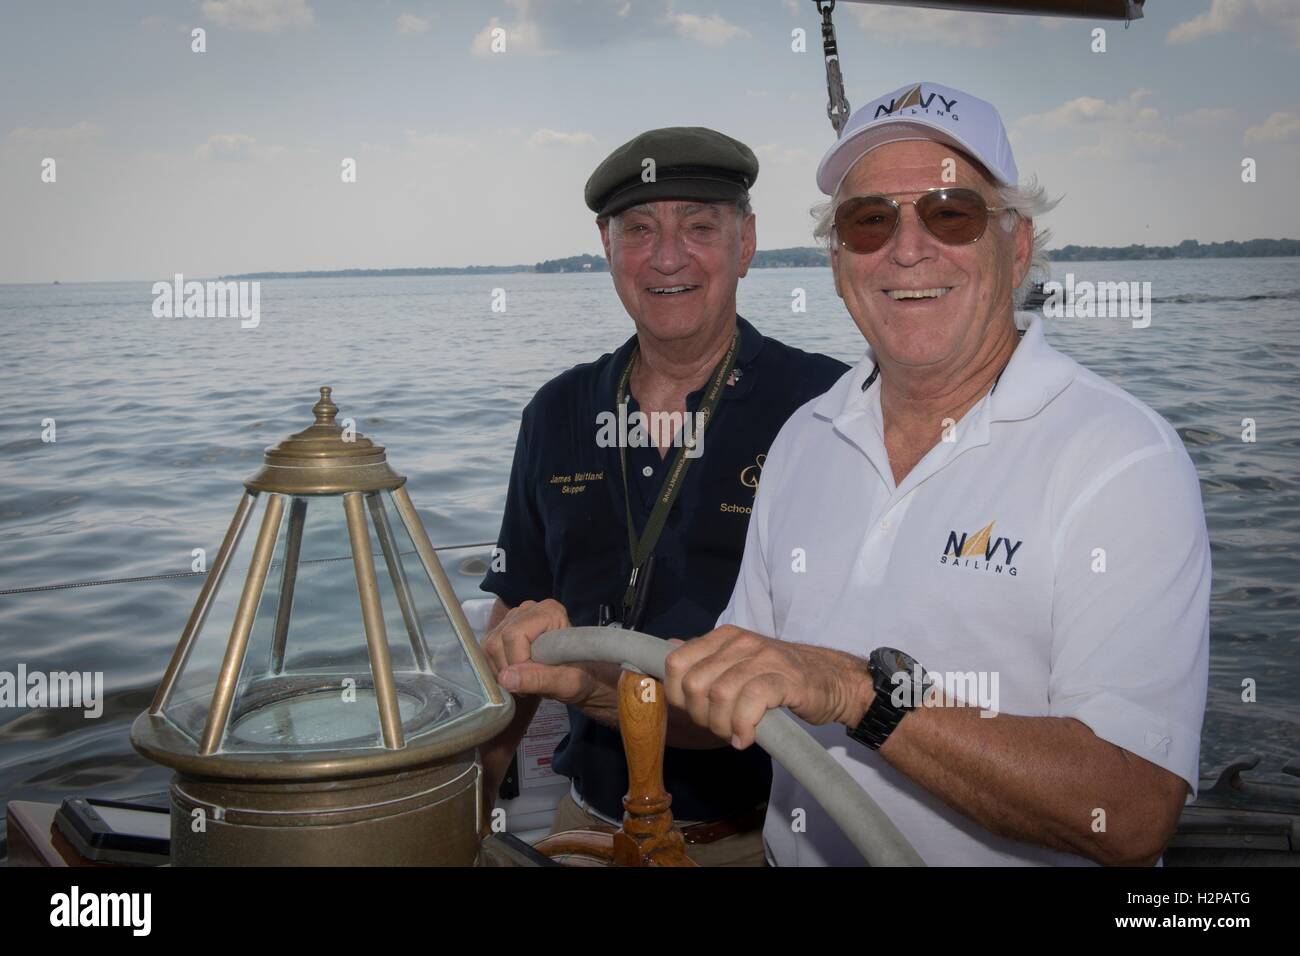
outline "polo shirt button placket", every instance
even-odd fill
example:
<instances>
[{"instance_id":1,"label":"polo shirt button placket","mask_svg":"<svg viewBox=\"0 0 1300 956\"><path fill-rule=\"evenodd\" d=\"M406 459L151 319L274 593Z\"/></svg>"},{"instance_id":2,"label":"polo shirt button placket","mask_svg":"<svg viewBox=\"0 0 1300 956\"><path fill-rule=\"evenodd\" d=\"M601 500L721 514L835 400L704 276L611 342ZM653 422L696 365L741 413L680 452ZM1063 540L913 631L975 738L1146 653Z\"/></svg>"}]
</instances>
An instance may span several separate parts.
<instances>
[{"instance_id":1,"label":"polo shirt button placket","mask_svg":"<svg viewBox=\"0 0 1300 956\"><path fill-rule=\"evenodd\" d=\"M867 535L858 554L855 576L863 583L878 583L883 579L893 552L893 539L891 535L894 525L902 521L913 500L914 489L887 507L875 524L880 535Z\"/></svg>"}]
</instances>

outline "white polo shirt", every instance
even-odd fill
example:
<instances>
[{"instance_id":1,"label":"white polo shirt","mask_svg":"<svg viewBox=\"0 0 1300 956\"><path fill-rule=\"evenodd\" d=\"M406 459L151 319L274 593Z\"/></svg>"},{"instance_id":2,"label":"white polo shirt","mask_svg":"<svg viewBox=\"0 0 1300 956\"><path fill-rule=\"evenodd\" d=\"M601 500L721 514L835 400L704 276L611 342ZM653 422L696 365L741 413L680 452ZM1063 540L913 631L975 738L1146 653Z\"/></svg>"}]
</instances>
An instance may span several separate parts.
<instances>
[{"instance_id":1,"label":"white polo shirt","mask_svg":"<svg viewBox=\"0 0 1300 956\"><path fill-rule=\"evenodd\" d=\"M1026 331L997 383L896 487L884 444L879 379L863 390L875 363L872 351L825 394L800 408L783 427L764 463L737 585L720 620L787 641L837 648L865 658L878 646L898 647L931 672L995 672L1001 714L1076 718L1103 739L1171 771L1197 789L1200 733L1207 689L1210 552L1197 475L1176 431L1152 409L1048 345L1038 314L1016 313L1016 324ZM1088 864L1085 858L996 836L946 805L847 734L844 725L805 726L872 796L931 865ZM812 796L776 765L764 839L778 865L859 865L863 861Z\"/></svg>"}]
</instances>

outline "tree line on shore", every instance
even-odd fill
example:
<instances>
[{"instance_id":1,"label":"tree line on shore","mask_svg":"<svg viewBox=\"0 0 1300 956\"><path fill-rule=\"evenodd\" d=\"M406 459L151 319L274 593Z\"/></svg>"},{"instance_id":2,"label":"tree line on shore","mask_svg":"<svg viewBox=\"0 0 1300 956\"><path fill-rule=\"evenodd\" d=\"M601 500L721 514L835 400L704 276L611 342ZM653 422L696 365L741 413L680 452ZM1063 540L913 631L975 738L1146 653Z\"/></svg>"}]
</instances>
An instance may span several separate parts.
<instances>
[{"instance_id":1,"label":"tree line on shore","mask_svg":"<svg viewBox=\"0 0 1300 956\"><path fill-rule=\"evenodd\" d=\"M1047 252L1052 261L1092 261L1300 256L1300 240L1283 238L1201 243L1193 239L1184 240L1176 246L1150 246L1135 244L1119 247L1069 245ZM224 280L344 277L389 277L522 273L538 273L609 272L608 264L603 256L584 254L531 264L452 267L422 267L387 269L354 269L323 271L251 273L219 277ZM751 264L752 268L779 268L829 266L828 252L822 247L793 247L781 249L756 251Z\"/></svg>"}]
</instances>

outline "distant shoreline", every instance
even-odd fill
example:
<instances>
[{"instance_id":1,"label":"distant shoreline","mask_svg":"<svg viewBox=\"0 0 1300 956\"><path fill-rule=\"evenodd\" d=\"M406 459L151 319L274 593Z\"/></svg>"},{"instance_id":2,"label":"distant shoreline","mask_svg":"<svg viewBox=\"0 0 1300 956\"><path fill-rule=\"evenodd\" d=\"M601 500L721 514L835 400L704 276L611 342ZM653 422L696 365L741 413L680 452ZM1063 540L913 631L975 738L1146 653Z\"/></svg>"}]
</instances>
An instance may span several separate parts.
<instances>
[{"instance_id":1,"label":"distant shoreline","mask_svg":"<svg viewBox=\"0 0 1300 956\"><path fill-rule=\"evenodd\" d=\"M585 255L533 264L375 269L304 270L254 272L214 276L186 275L186 279L202 281L240 281L278 279L423 277L451 276L564 273L609 273L604 257ZM1046 254L1054 262L1147 261L1185 259L1300 258L1300 240L1282 239L1255 239L1250 241L1201 244L1191 239L1172 247L1141 246L1103 247L1069 245ZM819 247L794 247L788 249L757 251L750 268L825 268L829 266L827 254ZM0 282L0 286L67 285L108 283L155 282L159 277L154 278Z\"/></svg>"},{"instance_id":2,"label":"distant shoreline","mask_svg":"<svg viewBox=\"0 0 1300 956\"><path fill-rule=\"evenodd\" d=\"M1202 243L1188 239L1175 246L1149 246L1134 244L1123 247L1106 247L1069 245L1047 252L1049 260L1057 262L1110 261L1144 261L1178 259L1266 258L1300 256L1300 239L1254 239L1243 242ZM315 278L365 278L536 273L545 274L608 273L608 264L602 256L582 255L530 264L447 267L422 267L387 269L357 269L260 272L223 275L217 278L222 281ZM751 264L752 268L828 267L828 254L821 247L793 247L784 249L757 251Z\"/></svg>"}]
</instances>

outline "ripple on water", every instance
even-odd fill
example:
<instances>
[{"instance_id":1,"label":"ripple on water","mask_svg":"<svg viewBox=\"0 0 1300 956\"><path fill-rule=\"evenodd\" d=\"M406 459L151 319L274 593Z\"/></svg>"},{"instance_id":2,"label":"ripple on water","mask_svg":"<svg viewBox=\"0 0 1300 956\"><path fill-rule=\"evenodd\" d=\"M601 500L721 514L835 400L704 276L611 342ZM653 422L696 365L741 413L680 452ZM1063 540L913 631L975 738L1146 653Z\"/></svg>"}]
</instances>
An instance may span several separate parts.
<instances>
[{"instance_id":1,"label":"ripple on water","mask_svg":"<svg viewBox=\"0 0 1300 956\"><path fill-rule=\"evenodd\" d=\"M1185 443L1198 446L1215 444L1226 440L1226 435L1209 429L1189 427L1184 426L1176 429L1178 433L1183 439Z\"/></svg>"}]
</instances>

